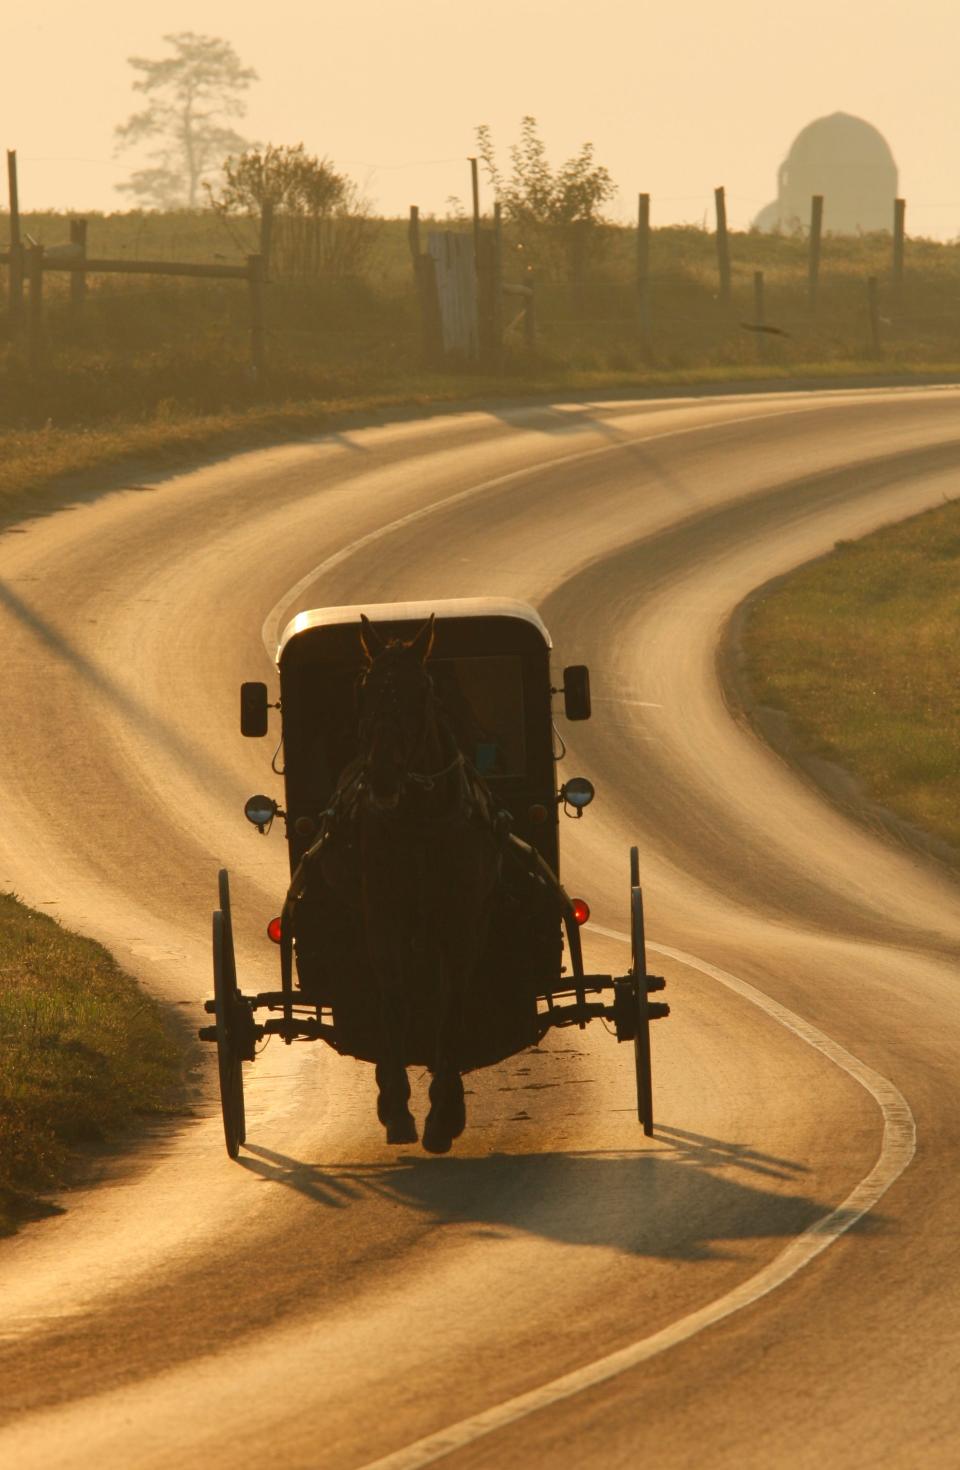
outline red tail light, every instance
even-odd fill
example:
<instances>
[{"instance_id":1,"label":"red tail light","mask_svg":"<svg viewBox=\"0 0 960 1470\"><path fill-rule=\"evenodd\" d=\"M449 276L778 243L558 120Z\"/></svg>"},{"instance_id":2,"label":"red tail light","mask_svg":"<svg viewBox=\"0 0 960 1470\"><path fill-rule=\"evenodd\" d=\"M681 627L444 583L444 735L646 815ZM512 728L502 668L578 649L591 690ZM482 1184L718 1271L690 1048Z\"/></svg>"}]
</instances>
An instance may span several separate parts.
<instances>
[{"instance_id":1,"label":"red tail light","mask_svg":"<svg viewBox=\"0 0 960 1470\"><path fill-rule=\"evenodd\" d=\"M279 916L272 919L267 926L267 934L270 940L278 945L281 941L281 919Z\"/></svg>"},{"instance_id":2,"label":"red tail light","mask_svg":"<svg viewBox=\"0 0 960 1470\"><path fill-rule=\"evenodd\" d=\"M580 898L574 898L571 902L573 917L578 925L582 925L586 923L590 916L590 909L586 901Z\"/></svg>"}]
</instances>

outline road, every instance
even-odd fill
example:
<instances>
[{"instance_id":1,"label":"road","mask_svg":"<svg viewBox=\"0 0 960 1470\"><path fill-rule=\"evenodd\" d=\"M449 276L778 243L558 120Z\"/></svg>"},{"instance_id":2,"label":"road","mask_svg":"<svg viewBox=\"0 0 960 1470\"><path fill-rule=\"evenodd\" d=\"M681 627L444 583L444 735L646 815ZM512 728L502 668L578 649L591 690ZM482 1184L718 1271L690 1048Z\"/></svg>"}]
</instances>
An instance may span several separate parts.
<instances>
[{"instance_id":1,"label":"road","mask_svg":"<svg viewBox=\"0 0 960 1470\"><path fill-rule=\"evenodd\" d=\"M22 1469L279 1465L330 1470L558 1466L950 1466L960 1464L960 1278L955 1268L960 1051L959 890L930 864L852 824L791 772L724 707L715 654L730 612L752 588L846 539L955 495L960 477L960 392L946 389L819 393L503 408L345 431L96 495L4 534L0 591L6 700L0 740L0 884L97 939L193 1027L209 986L208 931L218 865L233 871L239 971L247 989L275 984L276 952L262 934L285 886L282 835L260 838L240 814L251 791L278 791L269 742L239 738L236 689L242 678L272 678L267 650L289 614L303 606L481 594L520 596L541 609L562 662L587 661L593 673L594 720L568 728L564 774L588 774L599 794L583 821L563 824L565 880L591 902L587 963L616 973L624 965L628 845L639 843L650 937L674 1013L654 1029L658 1134L644 1141L633 1113L632 1057L596 1024L470 1078L468 1131L447 1159L382 1145L368 1069L318 1046L270 1047L247 1072L249 1147L235 1165L224 1154L210 1056L205 1054L196 1117L155 1133L107 1185L70 1194L65 1213L30 1227L0 1247L0 1463Z\"/></svg>"}]
</instances>

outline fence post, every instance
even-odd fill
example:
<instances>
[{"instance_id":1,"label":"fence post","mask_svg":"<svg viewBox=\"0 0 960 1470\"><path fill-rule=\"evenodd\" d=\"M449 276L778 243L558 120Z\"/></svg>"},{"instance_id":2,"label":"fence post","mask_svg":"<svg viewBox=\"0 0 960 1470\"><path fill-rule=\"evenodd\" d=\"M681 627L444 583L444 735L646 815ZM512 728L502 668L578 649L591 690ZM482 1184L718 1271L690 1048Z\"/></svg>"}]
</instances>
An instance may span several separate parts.
<instances>
[{"instance_id":1,"label":"fence post","mask_svg":"<svg viewBox=\"0 0 960 1470\"><path fill-rule=\"evenodd\" d=\"M270 273L272 256L272 241L274 217L274 205L273 200L268 198L263 201L261 208L259 235L259 252L262 264L262 274L264 279L268 278Z\"/></svg>"},{"instance_id":2,"label":"fence post","mask_svg":"<svg viewBox=\"0 0 960 1470\"><path fill-rule=\"evenodd\" d=\"M878 279L872 276L867 279L868 305L872 351L875 356L880 356L882 348L880 330Z\"/></svg>"},{"instance_id":3,"label":"fence post","mask_svg":"<svg viewBox=\"0 0 960 1470\"><path fill-rule=\"evenodd\" d=\"M650 346L649 295L650 200L650 194L641 192L638 196L638 226L636 267L637 271L637 300L639 333L641 350L645 356L649 355Z\"/></svg>"},{"instance_id":4,"label":"fence post","mask_svg":"<svg viewBox=\"0 0 960 1470\"><path fill-rule=\"evenodd\" d=\"M474 253L475 262L479 271L480 249L480 214L479 191L478 160L475 156L468 159L471 167L472 208Z\"/></svg>"},{"instance_id":5,"label":"fence post","mask_svg":"<svg viewBox=\"0 0 960 1470\"><path fill-rule=\"evenodd\" d=\"M755 324L762 329L765 325L764 271L755 271L753 276L754 294L754 312ZM757 356L762 363L766 358L766 335L761 329L757 334Z\"/></svg>"},{"instance_id":6,"label":"fence post","mask_svg":"<svg viewBox=\"0 0 960 1470\"><path fill-rule=\"evenodd\" d=\"M264 280L263 257L258 254L250 254L248 258L248 276L250 303L251 341L251 364L252 376L257 384L262 384L266 371L263 289Z\"/></svg>"},{"instance_id":7,"label":"fence post","mask_svg":"<svg viewBox=\"0 0 960 1470\"><path fill-rule=\"evenodd\" d=\"M822 228L824 196L814 194L811 198L811 213L809 247L808 282L808 305L811 313L815 313L817 304L821 250Z\"/></svg>"},{"instance_id":8,"label":"fence post","mask_svg":"<svg viewBox=\"0 0 960 1470\"><path fill-rule=\"evenodd\" d=\"M70 294L71 312L76 319L82 314L87 292L87 279L85 270L72 271L70 279ZM86 219L72 219L70 223L70 242L77 247L77 252L81 261L85 261L87 256L87 243L88 223Z\"/></svg>"},{"instance_id":9,"label":"fence post","mask_svg":"<svg viewBox=\"0 0 960 1470\"><path fill-rule=\"evenodd\" d=\"M44 245L32 245L28 252L28 274L30 290L29 305L29 340L28 347L30 369L37 370L41 366L43 355L43 275Z\"/></svg>"},{"instance_id":10,"label":"fence post","mask_svg":"<svg viewBox=\"0 0 960 1470\"><path fill-rule=\"evenodd\" d=\"M8 279L10 320L13 327L19 325L23 316L23 283L24 269L23 248L21 239L16 150L7 150L7 160L9 203L10 258Z\"/></svg>"},{"instance_id":11,"label":"fence post","mask_svg":"<svg viewBox=\"0 0 960 1470\"><path fill-rule=\"evenodd\" d=\"M714 188L713 197L716 204L716 261L720 274L720 301L728 301L731 296L731 250L726 232L726 191L722 184L719 188Z\"/></svg>"},{"instance_id":12,"label":"fence post","mask_svg":"<svg viewBox=\"0 0 960 1470\"><path fill-rule=\"evenodd\" d=\"M498 372L502 370L503 360L503 253L502 226L502 207L500 201L494 203L493 320L493 343L495 368Z\"/></svg>"},{"instance_id":13,"label":"fence post","mask_svg":"<svg viewBox=\"0 0 960 1470\"><path fill-rule=\"evenodd\" d=\"M479 357L486 366L495 365L498 351L496 319L497 277L497 243L495 231L482 231L476 239L480 254L475 257L477 326Z\"/></svg>"},{"instance_id":14,"label":"fence post","mask_svg":"<svg viewBox=\"0 0 960 1470\"><path fill-rule=\"evenodd\" d=\"M411 204L408 229L408 240L414 271L415 280L419 280L417 263L421 254L419 213L418 206Z\"/></svg>"},{"instance_id":15,"label":"fence post","mask_svg":"<svg viewBox=\"0 0 960 1470\"><path fill-rule=\"evenodd\" d=\"M905 217L906 201L902 198L896 198L894 202L893 270L893 282L895 292L899 295L903 285L905 240Z\"/></svg>"},{"instance_id":16,"label":"fence post","mask_svg":"<svg viewBox=\"0 0 960 1470\"><path fill-rule=\"evenodd\" d=\"M418 257L417 270L418 291L420 296L424 360L428 366L441 367L444 359L443 327L442 323L435 260L428 250Z\"/></svg>"},{"instance_id":17,"label":"fence post","mask_svg":"<svg viewBox=\"0 0 960 1470\"><path fill-rule=\"evenodd\" d=\"M533 272L527 272L525 284L530 292L525 299L524 318L524 334L525 344L528 349L533 350L536 345L536 327L535 286Z\"/></svg>"}]
</instances>

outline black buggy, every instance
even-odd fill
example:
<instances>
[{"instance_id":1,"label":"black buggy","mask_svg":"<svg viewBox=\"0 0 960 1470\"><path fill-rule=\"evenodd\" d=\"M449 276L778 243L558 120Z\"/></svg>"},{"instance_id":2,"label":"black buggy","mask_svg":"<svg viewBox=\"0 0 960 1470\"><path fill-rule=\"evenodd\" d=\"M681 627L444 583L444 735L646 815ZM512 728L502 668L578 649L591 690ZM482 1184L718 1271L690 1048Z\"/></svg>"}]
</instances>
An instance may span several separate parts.
<instances>
[{"instance_id":1,"label":"black buggy","mask_svg":"<svg viewBox=\"0 0 960 1470\"><path fill-rule=\"evenodd\" d=\"M611 1020L618 1040L634 1043L638 1115L647 1136L653 1131L649 1022L670 1012L668 1005L648 999L665 981L647 973L638 849L630 849L630 971L620 976L584 974L579 927L590 917L585 901L568 896L559 878L559 816L580 817L595 794L589 781L575 776L558 785L556 765L564 750L552 720L552 696L562 694L568 720L590 717L589 675L584 665L565 668L561 690L551 684L549 633L535 610L520 601L480 598L301 611L286 628L277 651L280 703L270 707L265 683L245 683L241 690L241 730L246 737L267 735L269 707L280 708L284 808L267 795L249 799L245 815L264 834L278 817L285 822L292 875L297 876L323 828L342 774L358 761L358 737L355 692L361 663L358 635L362 611L388 636L408 640L433 614L435 631L428 669L470 771L492 798L504 858L477 977L465 1001L461 1071L491 1065L538 1043L552 1027L583 1026L597 1016ZM378 1057L379 1019L375 985L359 914L343 905L316 879L293 884L280 915L266 929L280 949L281 989L244 995L237 983L227 871L219 873L219 906L213 916L214 997L204 1007L216 1020L198 1034L217 1045L226 1146L232 1158L245 1140L242 1062L253 1061L262 1038L322 1040L338 1052L374 1063ZM414 1013L406 1034L406 1065L425 1065L428 1060L430 1017Z\"/></svg>"}]
</instances>

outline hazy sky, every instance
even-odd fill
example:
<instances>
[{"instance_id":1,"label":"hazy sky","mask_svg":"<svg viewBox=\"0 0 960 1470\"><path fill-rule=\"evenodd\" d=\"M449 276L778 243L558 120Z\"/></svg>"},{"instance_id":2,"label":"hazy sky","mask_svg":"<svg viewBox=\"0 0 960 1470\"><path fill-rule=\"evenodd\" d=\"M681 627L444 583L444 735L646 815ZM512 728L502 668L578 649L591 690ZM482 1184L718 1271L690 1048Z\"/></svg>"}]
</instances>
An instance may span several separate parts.
<instances>
[{"instance_id":1,"label":"hazy sky","mask_svg":"<svg viewBox=\"0 0 960 1470\"><path fill-rule=\"evenodd\" d=\"M241 131L264 142L303 143L357 178L380 213L443 211L449 195L469 196L468 165L477 123L489 122L504 156L524 113L536 115L554 163L590 139L620 188L615 213L633 219L637 191L651 192L653 224L702 220L711 208L714 185L726 184L731 224L742 228L775 193L776 170L797 131L812 118L841 109L867 118L885 134L897 159L910 232L948 238L960 235L960 0L655 0L353 0L305 5L283 0L170 0L162 5L115 0L46 0L38 7L8 6L0 40L0 147L18 148L22 206L109 210L126 206L114 189L139 160L114 157L113 130L138 104L127 56L163 54L162 35L184 29L227 38L259 75Z\"/></svg>"}]
</instances>

